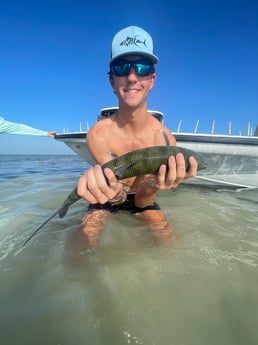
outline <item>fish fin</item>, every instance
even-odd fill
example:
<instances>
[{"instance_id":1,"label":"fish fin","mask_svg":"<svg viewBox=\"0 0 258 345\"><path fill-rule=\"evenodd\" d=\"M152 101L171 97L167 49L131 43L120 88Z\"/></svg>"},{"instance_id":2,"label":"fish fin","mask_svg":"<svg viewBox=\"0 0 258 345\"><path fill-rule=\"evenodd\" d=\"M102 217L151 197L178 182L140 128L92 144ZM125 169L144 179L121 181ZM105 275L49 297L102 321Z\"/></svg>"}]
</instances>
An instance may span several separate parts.
<instances>
[{"instance_id":1,"label":"fish fin","mask_svg":"<svg viewBox=\"0 0 258 345\"><path fill-rule=\"evenodd\" d=\"M77 185L68 196L65 201L64 201L62 206L59 208L57 212L60 218L63 218L66 214L70 206L74 203L80 199L80 196L78 196L77 191Z\"/></svg>"},{"instance_id":2,"label":"fish fin","mask_svg":"<svg viewBox=\"0 0 258 345\"><path fill-rule=\"evenodd\" d=\"M126 164L125 164L119 168L117 170L115 174L118 179L122 179L125 171L133 165L139 162L141 160L136 160L138 161L129 162Z\"/></svg>"},{"instance_id":3,"label":"fish fin","mask_svg":"<svg viewBox=\"0 0 258 345\"><path fill-rule=\"evenodd\" d=\"M126 164L125 164L119 168L117 170L115 174L118 179L123 179L123 176L126 170L132 166L136 164L137 164L143 160L141 159L137 159L139 160L136 160L129 162ZM149 157L148 159L150 159Z\"/></svg>"},{"instance_id":4,"label":"fish fin","mask_svg":"<svg viewBox=\"0 0 258 345\"><path fill-rule=\"evenodd\" d=\"M61 207L57 212L60 218L63 218L66 214L69 208L69 206L65 207Z\"/></svg>"}]
</instances>

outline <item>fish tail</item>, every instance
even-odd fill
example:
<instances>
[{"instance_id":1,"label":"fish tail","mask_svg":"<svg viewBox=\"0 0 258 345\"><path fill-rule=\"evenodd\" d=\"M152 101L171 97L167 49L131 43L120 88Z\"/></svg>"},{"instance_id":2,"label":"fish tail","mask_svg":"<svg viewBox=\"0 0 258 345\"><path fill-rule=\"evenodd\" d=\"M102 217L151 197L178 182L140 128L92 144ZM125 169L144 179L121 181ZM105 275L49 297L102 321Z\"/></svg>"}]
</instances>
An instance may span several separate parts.
<instances>
[{"instance_id":1,"label":"fish tail","mask_svg":"<svg viewBox=\"0 0 258 345\"><path fill-rule=\"evenodd\" d=\"M62 218L66 215L66 214L68 210L69 206L64 206L60 208L57 212L57 213L61 219Z\"/></svg>"},{"instance_id":2,"label":"fish tail","mask_svg":"<svg viewBox=\"0 0 258 345\"><path fill-rule=\"evenodd\" d=\"M68 196L61 207L59 208L57 212L60 218L63 218L66 214L70 206L74 203L80 199L80 197L77 193L77 185L73 190Z\"/></svg>"}]
</instances>

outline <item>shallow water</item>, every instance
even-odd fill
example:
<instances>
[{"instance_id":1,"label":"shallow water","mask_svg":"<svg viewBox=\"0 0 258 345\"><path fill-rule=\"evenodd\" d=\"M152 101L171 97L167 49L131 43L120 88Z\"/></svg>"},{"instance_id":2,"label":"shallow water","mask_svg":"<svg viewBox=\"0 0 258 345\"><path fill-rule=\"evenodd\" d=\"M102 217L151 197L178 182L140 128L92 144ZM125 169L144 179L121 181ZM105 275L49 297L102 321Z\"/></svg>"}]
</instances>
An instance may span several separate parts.
<instances>
[{"instance_id":1,"label":"shallow water","mask_svg":"<svg viewBox=\"0 0 258 345\"><path fill-rule=\"evenodd\" d=\"M77 178L88 166L76 156L0 156L0 305L1 343L11 345L49 344L58 345L104 344L185 345L256 345L258 341L257 319L258 311L257 287L258 283L258 190L242 191L209 189L198 186L183 185L172 191L160 192L158 201L174 228L177 238L176 243L172 246L157 245L146 228L132 216L126 213L115 214L107 225L97 248L90 252L82 252L75 257L71 239L76 232L87 203L80 201L71 207L64 219L54 218L24 247L22 245L29 235L57 209L77 182Z\"/></svg>"}]
</instances>

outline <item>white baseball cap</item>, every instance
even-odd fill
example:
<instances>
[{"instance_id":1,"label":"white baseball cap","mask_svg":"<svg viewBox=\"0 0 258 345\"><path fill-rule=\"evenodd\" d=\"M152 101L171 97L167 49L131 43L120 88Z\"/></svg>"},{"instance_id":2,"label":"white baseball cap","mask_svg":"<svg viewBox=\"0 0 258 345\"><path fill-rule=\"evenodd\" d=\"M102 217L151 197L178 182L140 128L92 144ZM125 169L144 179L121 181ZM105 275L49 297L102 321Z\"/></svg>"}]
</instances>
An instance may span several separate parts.
<instances>
[{"instance_id":1,"label":"white baseball cap","mask_svg":"<svg viewBox=\"0 0 258 345\"><path fill-rule=\"evenodd\" d=\"M158 57L153 54L153 41L150 35L146 31L139 27L135 26L130 26L123 29L117 33L114 37L112 43L111 56L110 65L115 60L123 56L130 55L138 55L143 56L149 58L154 65L159 61Z\"/></svg>"}]
</instances>

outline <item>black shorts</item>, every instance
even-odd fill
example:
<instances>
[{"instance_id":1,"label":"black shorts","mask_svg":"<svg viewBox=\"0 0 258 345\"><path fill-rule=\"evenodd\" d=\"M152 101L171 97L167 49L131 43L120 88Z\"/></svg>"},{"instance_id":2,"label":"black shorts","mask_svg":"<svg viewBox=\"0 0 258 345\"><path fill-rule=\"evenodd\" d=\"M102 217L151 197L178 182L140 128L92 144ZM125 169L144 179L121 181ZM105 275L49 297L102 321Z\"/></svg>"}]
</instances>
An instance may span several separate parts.
<instances>
[{"instance_id":1,"label":"black shorts","mask_svg":"<svg viewBox=\"0 0 258 345\"><path fill-rule=\"evenodd\" d=\"M117 205L112 205L108 202L104 204L98 204L100 203L94 204L89 204L88 209L88 211L99 210L106 210L112 213L115 213L121 211L128 211L131 213L135 214L136 213L140 213L149 210L160 210L160 206L155 202L143 208L137 207L134 202L134 198L135 194L129 194L127 195L127 199L124 203Z\"/></svg>"}]
</instances>

